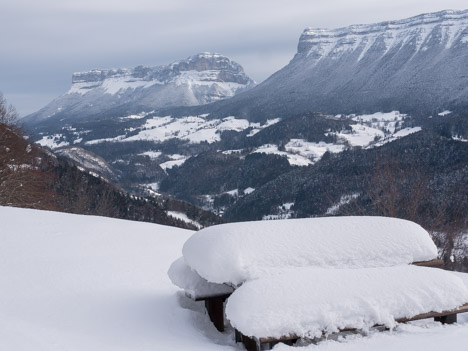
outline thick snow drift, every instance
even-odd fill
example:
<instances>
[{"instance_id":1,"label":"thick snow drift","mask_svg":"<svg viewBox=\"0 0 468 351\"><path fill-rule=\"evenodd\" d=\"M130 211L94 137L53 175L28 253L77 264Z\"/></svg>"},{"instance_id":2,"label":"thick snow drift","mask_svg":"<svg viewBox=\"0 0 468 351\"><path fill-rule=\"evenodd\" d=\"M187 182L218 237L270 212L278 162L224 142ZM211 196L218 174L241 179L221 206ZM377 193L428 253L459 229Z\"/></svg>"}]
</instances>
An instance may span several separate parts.
<instances>
[{"instance_id":1,"label":"thick snow drift","mask_svg":"<svg viewBox=\"0 0 468 351\"><path fill-rule=\"evenodd\" d=\"M207 228L195 233L183 246L184 261L201 276L211 282L237 284L272 273L278 269L309 266L355 268L393 266L434 259L437 255L437 249L427 232L420 226L412 222L393 218L377 217L330 217L326 218L316 218L223 224Z\"/></svg>"},{"instance_id":2,"label":"thick snow drift","mask_svg":"<svg viewBox=\"0 0 468 351\"><path fill-rule=\"evenodd\" d=\"M201 297L218 296L232 293L234 289L232 287L222 284L209 283L205 279L201 277L186 264L183 257L181 257L173 262L168 271L168 275L173 284L185 290L186 294L193 299L196 299Z\"/></svg>"},{"instance_id":3,"label":"thick snow drift","mask_svg":"<svg viewBox=\"0 0 468 351\"><path fill-rule=\"evenodd\" d=\"M319 337L323 332L330 333L346 328L366 329L378 324L395 327L395 319L409 317L433 311L440 312L453 309L468 302L468 290L461 279L449 272L432 268L409 266L359 269L328 269L308 267L292 269L279 275L267 277L245 283L232 294L226 306L226 314L232 325L245 335L260 337L278 337L292 335Z\"/></svg>"}]
</instances>

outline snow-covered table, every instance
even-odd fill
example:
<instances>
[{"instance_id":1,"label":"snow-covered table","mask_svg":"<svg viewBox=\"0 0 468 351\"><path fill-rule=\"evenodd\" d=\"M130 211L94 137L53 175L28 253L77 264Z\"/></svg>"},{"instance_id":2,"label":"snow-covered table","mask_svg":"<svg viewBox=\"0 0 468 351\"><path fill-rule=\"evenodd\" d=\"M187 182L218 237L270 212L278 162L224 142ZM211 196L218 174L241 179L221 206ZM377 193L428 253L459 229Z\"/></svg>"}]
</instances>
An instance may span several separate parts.
<instances>
[{"instance_id":1,"label":"snow-covered table","mask_svg":"<svg viewBox=\"0 0 468 351\"><path fill-rule=\"evenodd\" d=\"M169 275L174 284L185 290L187 296L195 300L205 300L210 317L219 331L224 329L224 301L230 295L226 308L227 317L242 336L242 341L249 350L256 350L264 342L273 342L352 328L359 329L422 318L441 317L443 322L450 322L453 315L468 308L468 290L451 273L408 265L436 267L442 263L437 257L437 248L427 232L415 223L399 219L379 217L329 217L319 218L222 224L201 230L188 239L183 248L183 257L172 264ZM328 298L326 306L340 305L344 299L339 295L337 287L348 293L345 304L339 309L316 307L321 297ZM333 314L340 323L327 324L327 318ZM359 288L353 293L353 281L360 281ZM393 310L385 310L390 300L394 301ZM438 300L425 299L424 296L439 296ZM370 293L360 294L361 289ZM289 316L287 325L284 316ZM362 308L371 304L373 308ZM431 305L428 301L439 302Z\"/></svg>"},{"instance_id":2,"label":"snow-covered table","mask_svg":"<svg viewBox=\"0 0 468 351\"><path fill-rule=\"evenodd\" d=\"M224 303L234 290L234 288L225 284L210 283L187 265L183 257L181 257L173 262L169 269L168 274L173 284L183 289L186 296L196 301L204 301L207 312L212 322L219 331L224 331Z\"/></svg>"},{"instance_id":3,"label":"snow-covered table","mask_svg":"<svg viewBox=\"0 0 468 351\"><path fill-rule=\"evenodd\" d=\"M188 266L209 282L221 284L239 285L246 281L256 279L277 270L299 267L352 268L385 267L437 259L437 248L427 232L420 226L412 222L395 218L362 216L360 217L334 217L231 223L206 228L195 233L183 246L183 257Z\"/></svg>"}]
</instances>

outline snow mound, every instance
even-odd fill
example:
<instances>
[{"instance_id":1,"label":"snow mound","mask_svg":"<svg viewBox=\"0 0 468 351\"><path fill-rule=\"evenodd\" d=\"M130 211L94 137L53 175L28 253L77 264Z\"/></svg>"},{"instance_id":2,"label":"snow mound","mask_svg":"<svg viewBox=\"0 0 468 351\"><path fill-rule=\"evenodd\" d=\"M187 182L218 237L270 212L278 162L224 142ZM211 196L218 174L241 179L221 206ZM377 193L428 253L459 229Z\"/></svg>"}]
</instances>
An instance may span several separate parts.
<instances>
[{"instance_id":1,"label":"snow mound","mask_svg":"<svg viewBox=\"0 0 468 351\"><path fill-rule=\"evenodd\" d=\"M220 296L218 295L230 294L233 292L233 288L226 285L220 284L210 283L201 277L186 264L183 257L181 257L173 262L168 271L168 275L173 284L185 290L185 293L191 298L195 300L201 297Z\"/></svg>"},{"instance_id":2,"label":"snow mound","mask_svg":"<svg viewBox=\"0 0 468 351\"><path fill-rule=\"evenodd\" d=\"M461 279L449 272L432 268L409 266L357 269L328 269L309 267L291 270L279 275L267 277L245 283L232 294L226 306L226 314L232 325L242 333L249 336L278 338L282 336L295 335L313 338L347 328L367 329L375 325L383 325L393 328L396 324L395 319L412 317L422 313L447 311L459 307L468 301L468 290Z\"/></svg>"},{"instance_id":3,"label":"snow mound","mask_svg":"<svg viewBox=\"0 0 468 351\"><path fill-rule=\"evenodd\" d=\"M236 285L285 268L312 266L326 267L357 268L393 266L434 259L437 257L437 249L427 232L420 226L412 222L400 219L381 217L328 217L271 221L232 223L210 227L197 232L184 244L183 251L185 262L201 276L212 283L228 283Z\"/></svg>"}]
</instances>

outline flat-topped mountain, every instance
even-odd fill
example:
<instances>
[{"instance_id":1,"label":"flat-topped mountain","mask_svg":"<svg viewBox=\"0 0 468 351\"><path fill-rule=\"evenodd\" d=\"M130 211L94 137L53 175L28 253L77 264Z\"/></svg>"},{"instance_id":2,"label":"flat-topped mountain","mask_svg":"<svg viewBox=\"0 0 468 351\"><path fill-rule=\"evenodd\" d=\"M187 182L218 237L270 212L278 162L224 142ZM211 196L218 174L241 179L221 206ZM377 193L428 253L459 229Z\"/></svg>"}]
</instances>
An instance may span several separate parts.
<instances>
[{"instance_id":1,"label":"flat-topped mountain","mask_svg":"<svg viewBox=\"0 0 468 351\"><path fill-rule=\"evenodd\" d=\"M62 119L75 118L83 118L111 111L115 111L124 106L126 111L150 111L154 109L178 106L190 106L204 104L231 97L237 93L248 89L254 86L255 82L244 73L242 66L219 54L201 53L165 66L149 67L141 66L131 69L92 70L87 72L74 73L72 77L72 86L68 92L52 101L49 105L27 117L27 121L34 123L53 117Z\"/></svg>"},{"instance_id":2,"label":"flat-topped mountain","mask_svg":"<svg viewBox=\"0 0 468 351\"><path fill-rule=\"evenodd\" d=\"M338 57L350 51L359 54L357 61L361 60L372 47L382 50L386 53L395 48L400 48L408 43L415 46L415 53L420 50L425 51L429 48L429 44L441 44L448 48L456 45L458 41L464 42L468 41L468 34L465 30L468 22L468 11L454 11L449 10L436 13L424 14L404 20L390 21L373 24L354 25L336 29L306 28L299 39L298 54L314 57L318 59L325 57Z\"/></svg>"},{"instance_id":3,"label":"flat-topped mountain","mask_svg":"<svg viewBox=\"0 0 468 351\"><path fill-rule=\"evenodd\" d=\"M418 16L407 19L366 25L357 25L336 29L306 29L300 37L297 53L289 64L254 89L225 101L201 109L219 115L233 115L257 121L312 111L331 113L369 113L396 110L413 113L422 112L427 113L440 112L449 107L468 104L468 75L466 71L468 64L468 10L462 11L446 11Z\"/></svg>"}]
</instances>

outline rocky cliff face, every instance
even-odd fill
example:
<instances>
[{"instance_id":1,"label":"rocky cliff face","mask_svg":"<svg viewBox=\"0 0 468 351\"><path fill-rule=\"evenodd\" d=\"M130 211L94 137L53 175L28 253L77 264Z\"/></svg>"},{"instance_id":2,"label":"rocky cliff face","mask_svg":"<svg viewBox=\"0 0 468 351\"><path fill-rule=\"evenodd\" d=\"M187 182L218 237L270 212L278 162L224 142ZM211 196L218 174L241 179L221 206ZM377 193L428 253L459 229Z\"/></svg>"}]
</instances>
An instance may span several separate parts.
<instances>
[{"instance_id":1,"label":"rocky cliff face","mask_svg":"<svg viewBox=\"0 0 468 351\"><path fill-rule=\"evenodd\" d=\"M414 113L420 112L429 114L455 105L468 103L468 75L466 69L468 65L468 11L445 11L437 13L426 14L403 20L366 25L357 25L332 30L324 29L306 29L300 37L297 53L288 65L251 91L240 95L229 101L212 106L213 113L241 116L254 120L259 120L309 111L318 111L330 113L367 113L396 110Z\"/></svg>"},{"instance_id":2,"label":"rocky cliff face","mask_svg":"<svg viewBox=\"0 0 468 351\"><path fill-rule=\"evenodd\" d=\"M468 11L445 11L437 13L425 14L411 18L397 21L392 21L366 25L356 25L332 30L308 28L301 35L298 46L298 55L304 55L319 60L325 57L338 58L344 55L354 54L355 61L359 61L369 54L377 54L383 56L390 52L410 46L414 54L439 46L447 49L468 42Z\"/></svg>"},{"instance_id":3,"label":"rocky cliff face","mask_svg":"<svg viewBox=\"0 0 468 351\"><path fill-rule=\"evenodd\" d=\"M106 87L113 80L119 81L122 85L118 87L120 89L141 87L147 87L154 84L168 84L174 82L179 82L185 79L192 78L195 83L207 82L208 83L232 83L242 85L248 85L254 83L244 72L240 65L226 57L218 54L203 53L192 56L184 60L178 61L166 66L150 67L141 66L131 69L90 70L92 71L74 73L72 77L72 88L69 93L79 92L84 95L88 90L99 87ZM126 82L128 86L123 86Z\"/></svg>"},{"instance_id":4,"label":"rocky cliff face","mask_svg":"<svg viewBox=\"0 0 468 351\"><path fill-rule=\"evenodd\" d=\"M181 106L190 106L204 104L224 99L232 96L241 91L249 89L256 83L246 75L240 65L226 57L218 54L202 53L166 66L150 67L139 66L132 69L93 70L73 74L71 88L67 93L56 99L39 111L27 117L27 122L38 122L50 117L61 118L74 118L87 117L117 109L121 106L125 106L126 111L131 110L135 112L148 111L154 109Z\"/></svg>"}]
</instances>

